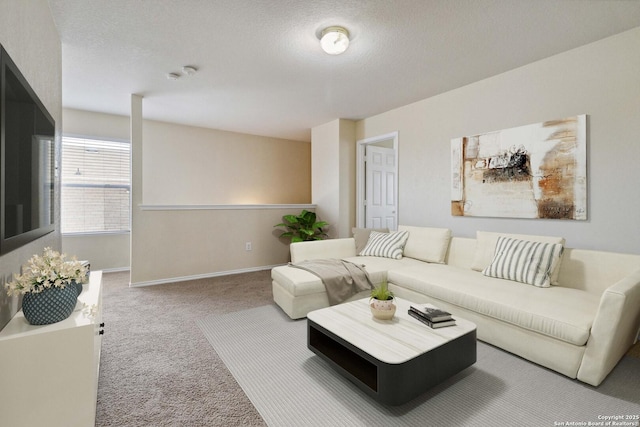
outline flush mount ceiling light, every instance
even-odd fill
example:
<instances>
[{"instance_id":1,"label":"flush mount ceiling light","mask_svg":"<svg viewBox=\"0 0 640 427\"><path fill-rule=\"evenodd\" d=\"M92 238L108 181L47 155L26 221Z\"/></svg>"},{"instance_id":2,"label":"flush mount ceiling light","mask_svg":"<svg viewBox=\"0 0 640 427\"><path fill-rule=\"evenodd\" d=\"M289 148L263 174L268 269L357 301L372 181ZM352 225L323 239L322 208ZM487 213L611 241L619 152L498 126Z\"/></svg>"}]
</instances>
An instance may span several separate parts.
<instances>
[{"instance_id":1,"label":"flush mount ceiling light","mask_svg":"<svg viewBox=\"0 0 640 427\"><path fill-rule=\"evenodd\" d=\"M196 68L192 66L183 66L182 68L182 72L186 75L190 76L195 74L197 72L197 68Z\"/></svg>"},{"instance_id":2,"label":"flush mount ceiling light","mask_svg":"<svg viewBox=\"0 0 640 427\"><path fill-rule=\"evenodd\" d=\"M349 47L349 32L345 28L337 26L332 26L323 30L321 34L320 41L322 49L327 53L333 55L337 55L343 53Z\"/></svg>"},{"instance_id":3,"label":"flush mount ceiling light","mask_svg":"<svg viewBox=\"0 0 640 427\"><path fill-rule=\"evenodd\" d=\"M168 73L166 77L170 80L176 80L180 78L180 74L176 73Z\"/></svg>"}]
</instances>

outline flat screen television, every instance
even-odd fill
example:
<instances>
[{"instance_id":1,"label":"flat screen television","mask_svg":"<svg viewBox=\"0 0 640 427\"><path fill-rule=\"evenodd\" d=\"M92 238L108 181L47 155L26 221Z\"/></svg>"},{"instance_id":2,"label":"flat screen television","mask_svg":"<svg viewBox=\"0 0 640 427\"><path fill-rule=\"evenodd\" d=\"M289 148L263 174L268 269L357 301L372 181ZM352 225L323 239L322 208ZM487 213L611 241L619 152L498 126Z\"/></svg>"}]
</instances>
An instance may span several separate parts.
<instances>
[{"instance_id":1,"label":"flat screen television","mask_svg":"<svg viewBox=\"0 0 640 427\"><path fill-rule=\"evenodd\" d=\"M55 122L4 48L0 45L0 183L0 255L11 251L53 231L55 226Z\"/></svg>"}]
</instances>

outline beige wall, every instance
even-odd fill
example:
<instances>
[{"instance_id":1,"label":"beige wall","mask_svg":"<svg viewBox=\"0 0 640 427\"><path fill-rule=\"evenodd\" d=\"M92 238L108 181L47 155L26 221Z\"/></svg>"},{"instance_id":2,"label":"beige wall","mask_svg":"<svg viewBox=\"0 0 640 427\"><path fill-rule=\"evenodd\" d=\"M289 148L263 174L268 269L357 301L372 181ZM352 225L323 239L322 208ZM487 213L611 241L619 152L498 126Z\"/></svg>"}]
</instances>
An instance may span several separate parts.
<instances>
[{"instance_id":1,"label":"beige wall","mask_svg":"<svg viewBox=\"0 0 640 427\"><path fill-rule=\"evenodd\" d=\"M143 177L144 181L143 204L174 205L255 204L310 203L311 180L310 169L310 143L158 122L145 120L144 127Z\"/></svg>"},{"instance_id":2,"label":"beige wall","mask_svg":"<svg viewBox=\"0 0 640 427\"><path fill-rule=\"evenodd\" d=\"M129 117L124 116L100 113L67 108L64 108L63 112L64 120L64 125L63 130L64 134L85 137L90 137L129 141L130 139L130 122Z\"/></svg>"},{"instance_id":3,"label":"beige wall","mask_svg":"<svg viewBox=\"0 0 640 427\"><path fill-rule=\"evenodd\" d=\"M183 280L214 275L268 268L272 266L286 263L289 259L288 243L276 237L280 234L273 226L281 221L282 216L286 214L298 214L303 207L311 210L311 206L273 208L269 207L248 209L239 206L226 209L156 210L139 210L133 231L134 243L131 273L131 281L133 285L160 283L170 280ZM246 242L252 242L252 251L246 251L245 247Z\"/></svg>"},{"instance_id":4,"label":"beige wall","mask_svg":"<svg viewBox=\"0 0 640 427\"><path fill-rule=\"evenodd\" d=\"M145 121L142 130L142 159L136 160L134 151L134 165L141 163L142 172L137 183L134 175L131 284L139 285L270 267L288 262L288 245L277 237L273 226L281 221L282 214L299 213L311 200L310 143L301 142L149 121ZM304 204L296 207L280 207L267 205ZM257 205L252 207L244 206L222 206L212 207L208 205ZM252 251L245 251L246 242L251 242Z\"/></svg>"},{"instance_id":5,"label":"beige wall","mask_svg":"<svg viewBox=\"0 0 640 427\"><path fill-rule=\"evenodd\" d=\"M131 122L128 117L65 109L65 134L130 140L131 126L140 134L140 146L133 145L134 178L132 197L133 222L132 245L120 234L63 236L63 246L80 258L91 260L93 269L117 269L131 265L133 284L157 283L265 267L288 262L288 246L278 238L272 226L280 222L283 214L298 213L303 208L311 209L311 148L309 143L221 131L146 120ZM140 117L144 117L144 99L141 99ZM246 242L252 242L252 251L245 251Z\"/></svg>"},{"instance_id":6,"label":"beige wall","mask_svg":"<svg viewBox=\"0 0 640 427\"><path fill-rule=\"evenodd\" d=\"M0 4L0 42L45 106L56 122L57 159L59 160L59 145L62 121L61 70L61 43L46 0L2 0ZM56 231L0 257L0 330L18 309L18 298L7 298L3 285L12 278L13 273L19 273L21 267L34 253L41 253L44 247L49 246L59 250L61 246L60 239L59 197L56 196L56 215L55 219ZM59 182L57 180L56 185L57 194L59 195Z\"/></svg>"},{"instance_id":7,"label":"beige wall","mask_svg":"<svg viewBox=\"0 0 640 427\"><path fill-rule=\"evenodd\" d=\"M640 189L638 185L637 164L640 159L640 53L640 27L632 30L452 91L357 122L357 140L399 130L399 224L447 227L457 236L474 236L477 230L500 231L565 236L568 246L625 252L640 253ZM578 114L588 114L588 221L530 220L452 217L450 213L450 140L455 137L502 129L570 116Z\"/></svg>"},{"instance_id":8,"label":"beige wall","mask_svg":"<svg viewBox=\"0 0 640 427\"><path fill-rule=\"evenodd\" d=\"M62 235L62 249L64 253L74 255L79 259L90 261L92 270L116 271L129 269L130 263L130 235L127 231L123 233L93 234L92 235L78 234Z\"/></svg>"},{"instance_id":9,"label":"beige wall","mask_svg":"<svg viewBox=\"0 0 640 427\"><path fill-rule=\"evenodd\" d=\"M339 201L340 199L339 212L338 235L341 237L350 237L355 224L356 210L356 164L357 160L356 151L356 126L354 121L341 119L340 121L339 142L339 150L340 154L339 167L340 172Z\"/></svg>"},{"instance_id":10,"label":"beige wall","mask_svg":"<svg viewBox=\"0 0 640 427\"><path fill-rule=\"evenodd\" d=\"M329 222L330 226L328 230L331 237L347 237L351 235L351 229L355 223L355 171L356 167L355 122L343 119L338 119L328 123L312 128L312 201L318 206L317 211L319 219Z\"/></svg>"},{"instance_id":11,"label":"beige wall","mask_svg":"<svg viewBox=\"0 0 640 427\"><path fill-rule=\"evenodd\" d=\"M331 122L312 128L312 145L312 202L318 206L316 212L319 219L329 222L330 226L327 231L331 237L337 237L338 233L336 225L339 221L339 209L340 203L339 196L340 176L338 158L339 160L339 146L337 142L339 135L339 119Z\"/></svg>"},{"instance_id":12,"label":"beige wall","mask_svg":"<svg viewBox=\"0 0 640 427\"><path fill-rule=\"evenodd\" d=\"M311 148L308 144L144 121L143 205L235 203L237 195L246 196L241 203L290 203L304 193L298 186L288 196L272 195L270 189L279 185L281 178L270 178L271 187L255 193L250 175L254 169L227 169L228 164L242 165L248 162L257 170L272 161L285 171L296 161L285 151L266 162L245 156L254 149L265 155L254 143L265 142L275 153L299 144L297 154L309 165L309 152L314 166L305 175L313 177L313 203L318 204L319 217L335 224L331 231L334 237L343 235L353 223L355 155L355 141L399 130L399 224L451 227L455 235L473 236L477 229L566 236L569 246L640 253L637 213L640 209L640 191L633 162L640 157L640 144L636 143L640 130L640 55L640 28L627 32L356 123L354 135L350 135L349 121L336 120L313 129ZM451 138L574 115L588 114L589 221L530 220L451 217L450 212L450 161L449 146ZM161 211L141 210L140 259L133 283L144 283L186 275L197 275L248 268L286 261L286 246L273 237L271 227L287 209L238 211L220 210ZM214 235L230 253L218 253L207 234ZM197 265L178 266L186 253L197 260ZM259 253L244 253L245 241L252 241ZM112 118L106 122L94 129L113 129ZM234 191L227 188L236 182L228 177L229 172L241 186ZM220 151L233 161L218 163ZM292 172L290 176L305 176L304 168ZM253 201L255 197L275 197L270 201ZM243 149L227 146L227 142L237 142ZM215 151L205 141L220 149ZM77 130L90 136L92 132Z\"/></svg>"}]
</instances>

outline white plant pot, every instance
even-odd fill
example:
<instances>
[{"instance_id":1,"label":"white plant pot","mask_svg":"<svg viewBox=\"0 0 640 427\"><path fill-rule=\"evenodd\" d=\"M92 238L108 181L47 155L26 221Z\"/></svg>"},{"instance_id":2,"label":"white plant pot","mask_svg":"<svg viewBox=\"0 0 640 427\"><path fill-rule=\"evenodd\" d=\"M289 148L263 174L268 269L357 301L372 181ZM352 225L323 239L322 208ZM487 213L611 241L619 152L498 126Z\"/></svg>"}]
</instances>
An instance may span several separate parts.
<instances>
[{"instance_id":1,"label":"white plant pot","mask_svg":"<svg viewBox=\"0 0 640 427\"><path fill-rule=\"evenodd\" d=\"M372 297L371 302L372 306L377 310L391 310L396 307L394 305L394 300L393 298L389 300L380 300L373 298Z\"/></svg>"},{"instance_id":2,"label":"white plant pot","mask_svg":"<svg viewBox=\"0 0 640 427\"><path fill-rule=\"evenodd\" d=\"M383 301L372 298L370 301L370 307L372 315L377 319L384 320L390 320L395 316L396 307L393 299Z\"/></svg>"}]
</instances>

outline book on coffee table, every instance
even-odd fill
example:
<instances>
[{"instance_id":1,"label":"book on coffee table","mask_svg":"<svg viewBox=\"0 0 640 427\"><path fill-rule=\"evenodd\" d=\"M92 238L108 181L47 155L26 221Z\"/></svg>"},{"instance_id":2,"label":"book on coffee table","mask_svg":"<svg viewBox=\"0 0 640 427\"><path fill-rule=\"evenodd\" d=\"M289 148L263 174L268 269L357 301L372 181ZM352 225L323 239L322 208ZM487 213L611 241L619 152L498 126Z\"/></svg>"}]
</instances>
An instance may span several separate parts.
<instances>
[{"instance_id":1,"label":"book on coffee table","mask_svg":"<svg viewBox=\"0 0 640 427\"><path fill-rule=\"evenodd\" d=\"M416 304L411 304L410 309L421 315L429 320L433 322L447 321L452 319L451 313L447 312L436 307L430 304L424 304L420 305Z\"/></svg>"},{"instance_id":2,"label":"book on coffee table","mask_svg":"<svg viewBox=\"0 0 640 427\"><path fill-rule=\"evenodd\" d=\"M449 326L454 326L456 323L454 319L452 318L448 320L434 322L423 316L418 312L411 308L408 310L408 314L418 320L432 328L436 329Z\"/></svg>"}]
</instances>

